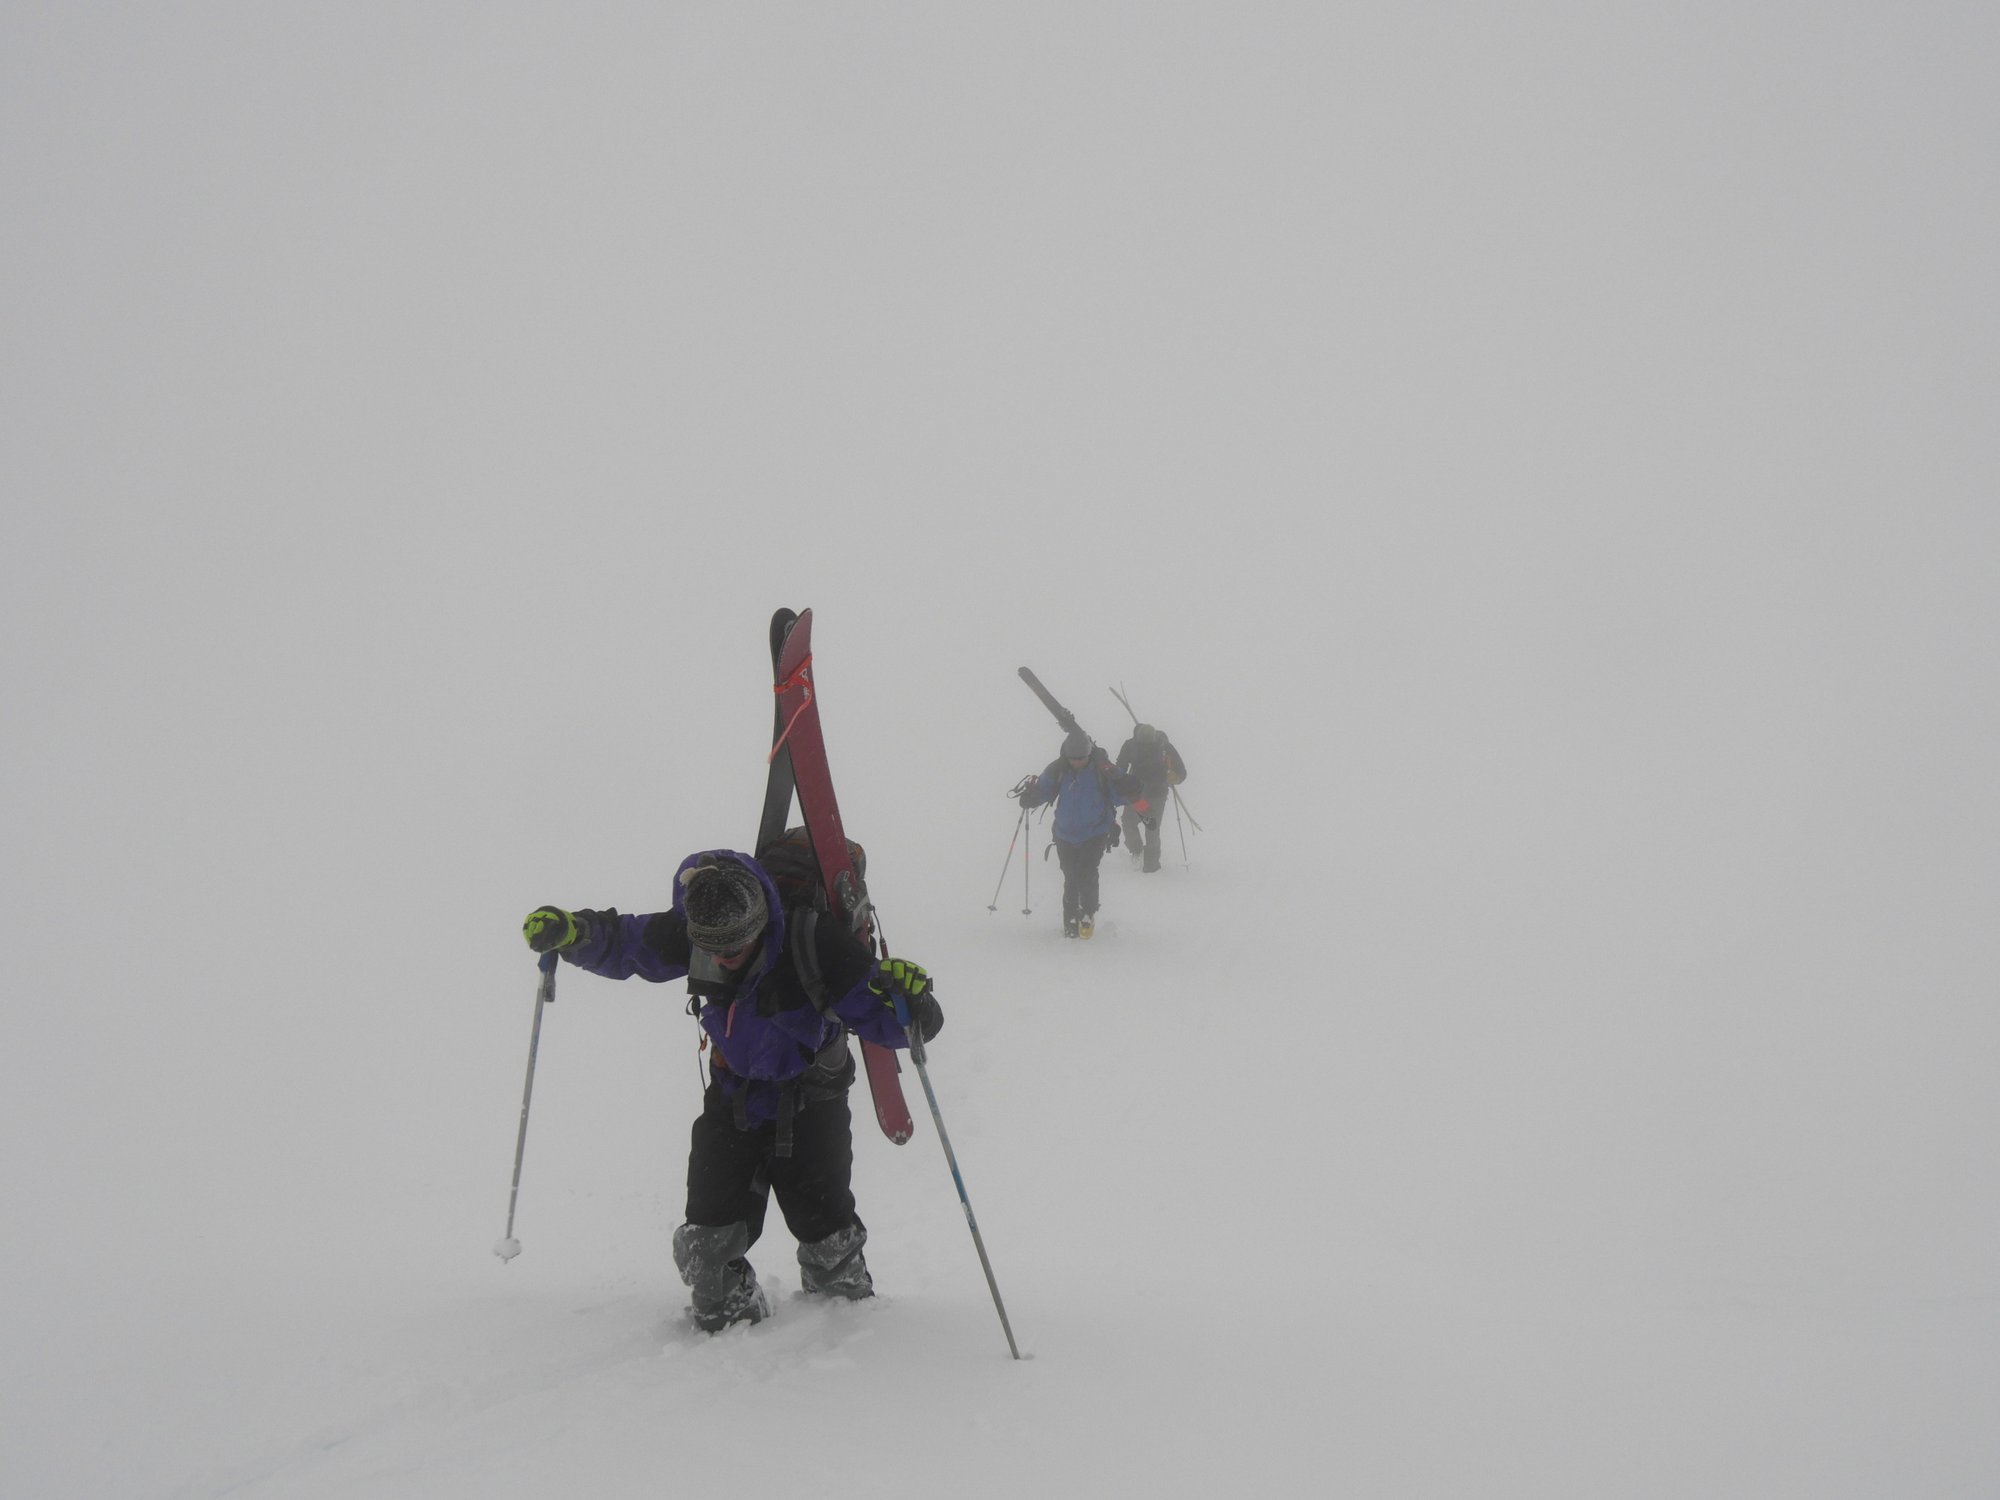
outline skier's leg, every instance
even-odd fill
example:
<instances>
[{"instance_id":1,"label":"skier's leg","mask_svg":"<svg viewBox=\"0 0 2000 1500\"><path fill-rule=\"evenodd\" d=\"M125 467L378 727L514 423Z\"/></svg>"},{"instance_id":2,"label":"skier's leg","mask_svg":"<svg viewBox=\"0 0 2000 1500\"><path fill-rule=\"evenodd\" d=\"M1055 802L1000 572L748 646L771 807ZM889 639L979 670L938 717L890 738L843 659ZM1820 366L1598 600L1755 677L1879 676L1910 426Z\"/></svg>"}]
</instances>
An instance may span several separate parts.
<instances>
[{"instance_id":1,"label":"skier's leg","mask_svg":"<svg viewBox=\"0 0 2000 1500\"><path fill-rule=\"evenodd\" d=\"M814 1241L801 1243L798 1252L802 1287L807 1292L859 1301L875 1294L863 1250L868 1234L858 1216L849 1226Z\"/></svg>"},{"instance_id":2,"label":"skier's leg","mask_svg":"<svg viewBox=\"0 0 2000 1500\"><path fill-rule=\"evenodd\" d=\"M1093 918L1099 906L1099 879L1101 862L1107 850L1108 836L1101 836L1077 846L1078 886L1078 898L1081 918Z\"/></svg>"},{"instance_id":3,"label":"skier's leg","mask_svg":"<svg viewBox=\"0 0 2000 1500\"><path fill-rule=\"evenodd\" d=\"M789 1229L799 1241L798 1256L803 1290L857 1300L874 1294L863 1250L868 1235L856 1212L851 1187L853 1152L850 1108L845 1095L805 1104L792 1119L792 1155L772 1159L771 1184Z\"/></svg>"},{"instance_id":4,"label":"skier's leg","mask_svg":"<svg viewBox=\"0 0 2000 1500\"><path fill-rule=\"evenodd\" d=\"M746 1255L761 1233L769 1193L763 1164L773 1131L769 1125L753 1132L738 1131L720 1086L712 1083L691 1133L686 1220L673 1237L674 1262L690 1290L696 1324L712 1332L735 1321L759 1321L770 1307Z\"/></svg>"},{"instance_id":5,"label":"skier's leg","mask_svg":"<svg viewBox=\"0 0 2000 1500\"><path fill-rule=\"evenodd\" d=\"M698 1327L713 1333L739 1320L755 1323L769 1314L770 1304L745 1256L749 1243L747 1227L740 1222L724 1226L681 1225L675 1232L672 1243L675 1262L691 1294L691 1312Z\"/></svg>"},{"instance_id":6,"label":"skier's leg","mask_svg":"<svg viewBox=\"0 0 2000 1500\"><path fill-rule=\"evenodd\" d=\"M754 1245L761 1236L769 1198L767 1171L776 1135L770 1124L748 1132L736 1129L732 1104L724 1095L719 1082L711 1082L704 1096L703 1110L692 1126L687 1182L686 1222L713 1227L741 1221L748 1231L748 1245Z\"/></svg>"},{"instance_id":7,"label":"skier's leg","mask_svg":"<svg viewBox=\"0 0 2000 1500\"><path fill-rule=\"evenodd\" d=\"M1082 878L1078 857L1081 846L1057 841L1055 845L1063 875L1063 908L1065 933L1073 936L1082 911L1080 882Z\"/></svg>"}]
</instances>

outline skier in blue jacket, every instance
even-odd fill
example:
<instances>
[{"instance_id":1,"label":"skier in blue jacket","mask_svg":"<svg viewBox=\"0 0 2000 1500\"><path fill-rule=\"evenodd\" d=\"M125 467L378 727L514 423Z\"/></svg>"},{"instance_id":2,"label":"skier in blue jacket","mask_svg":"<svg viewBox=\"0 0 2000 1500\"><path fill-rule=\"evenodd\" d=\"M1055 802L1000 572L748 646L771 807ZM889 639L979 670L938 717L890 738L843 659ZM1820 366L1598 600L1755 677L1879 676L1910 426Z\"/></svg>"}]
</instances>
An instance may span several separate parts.
<instances>
[{"instance_id":1,"label":"skier in blue jacket","mask_svg":"<svg viewBox=\"0 0 2000 1500\"><path fill-rule=\"evenodd\" d=\"M1113 766L1107 755L1079 728L1067 734L1058 757L1037 777L1027 781L1019 797L1024 809L1055 802L1053 836L1064 878L1064 936L1091 938L1099 905L1099 866L1108 848L1117 846L1119 834L1118 809L1136 790L1136 782Z\"/></svg>"},{"instance_id":2,"label":"skier in blue jacket","mask_svg":"<svg viewBox=\"0 0 2000 1500\"><path fill-rule=\"evenodd\" d=\"M736 851L712 850L687 857L677 872L671 909L647 916L543 906L523 923L528 945L607 978L668 982L685 978L713 1062L701 1113L693 1125L684 1222L672 1237L675 1263L690 1290L694 1323L708 1332L767 1316L771 1305L746 1256L761 1234L770 1193L795 1238L804 1291L860 1300L874 1290L862 1249L867 1237L851 1190L852 1136L847 1094L857 1071L847 1045L848 1031L888 1048L908 1045L893 1008L898 994L926 1042L942 1027L942 1013L924 969L901 959L877 959L840 921L806 907L787 910L777 884L754 858Z\"/></svg>"}]
</instances>

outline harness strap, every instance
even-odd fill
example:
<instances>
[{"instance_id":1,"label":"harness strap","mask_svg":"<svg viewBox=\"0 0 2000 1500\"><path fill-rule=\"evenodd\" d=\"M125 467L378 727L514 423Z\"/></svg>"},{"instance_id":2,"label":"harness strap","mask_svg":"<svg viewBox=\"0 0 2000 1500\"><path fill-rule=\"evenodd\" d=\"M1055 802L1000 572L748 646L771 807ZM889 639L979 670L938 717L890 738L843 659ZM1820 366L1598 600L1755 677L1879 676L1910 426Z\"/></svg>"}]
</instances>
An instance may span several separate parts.
<instances>
[{"instance_id":1,"label":"harness strap","mask_svg":"<svg viewBox=\"0 0 2000 1500\"><path fill-rule=\"evenodd\" d=\"M792 1123L797 1107L798 1086L795 1080L784 1085L780 1094L776 1127L775 1155L781 1158L791 1158L793 1142Z\"/></svg>"},{"instance_id":2,"label":"harness strap","mask_svg":"<svg viewBox=\"0 0 2000 1500\"><path fill-rule=\"evenodd\" d=\"M843 1029L818 1051L804 1073L779 1085L775 1140L775 1155L788 1158L793 1154L793 1121L798 1111L807 1105L845 1095L854 1080L854 1066ZM747 1104L752 1081L746 1078L738 1078L738 1088L731 1101L732 1123L737 1130L748 1132ZM715 1055L716 1065L729 1070L718 1049Z\"/></svg>"}]
</instances>

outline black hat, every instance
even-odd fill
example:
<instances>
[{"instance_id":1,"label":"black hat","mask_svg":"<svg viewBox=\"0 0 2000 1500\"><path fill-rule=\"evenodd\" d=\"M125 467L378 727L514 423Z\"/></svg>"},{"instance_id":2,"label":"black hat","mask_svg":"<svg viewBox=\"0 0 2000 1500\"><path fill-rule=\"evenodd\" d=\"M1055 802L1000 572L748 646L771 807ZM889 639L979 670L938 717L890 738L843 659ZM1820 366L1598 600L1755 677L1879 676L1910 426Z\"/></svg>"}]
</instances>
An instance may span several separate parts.
<instances>
[{"instance_id":1,"label":"black hat","mask_svg":"<svg viewBox=\"0 0 2000 1500\"><path fill-rule=\"evenodd\" d=\"M1063 742L1061 753L1064 758L1075 758L1087 756L1091 749L1091 739L1081 729L1071 730Z\"/></svg>"},{"instance_id":2,"label":"black hat","mask_svg":"<svg viewBox=\"0 0 2000 1500\"><path fill-rule=\"evenodd\" d=\"M720 860L695 866L681 874L683 887L682 906L691 943L710 952L729 953L746 946L763 930L768 918L768 907L761 884L750 870L732 860Z\"/></svg>"}]
</instances>

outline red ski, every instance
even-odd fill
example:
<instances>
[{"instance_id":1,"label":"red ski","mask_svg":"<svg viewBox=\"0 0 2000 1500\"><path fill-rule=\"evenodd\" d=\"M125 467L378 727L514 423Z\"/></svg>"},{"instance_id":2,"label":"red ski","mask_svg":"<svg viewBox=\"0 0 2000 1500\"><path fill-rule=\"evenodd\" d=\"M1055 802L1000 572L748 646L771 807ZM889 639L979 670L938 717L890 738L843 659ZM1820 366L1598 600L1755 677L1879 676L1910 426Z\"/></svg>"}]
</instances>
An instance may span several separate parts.
<instances>
[{"instance_id":1,"label":"red ski","mask_svg":"<svg viewBox=\"0 0 2000 1500\"><path fill-rule=\"evenodd\" d=\"M772 759L789 758L790 772L829 906L871 949L880 952L865 887L853 864L829 770L812 674L810 608L785 627L790 611L782 610L773 618L774 684L778 702ZM897 1051L864 1041L861 1049L879 1125L893 1143L904 1144L914 1134L913 1120L901 1088ZM764 825L771 826L774 796L767 796ZM775 822L782 829L785 814L779 808Z\"/></svg>"}]
</instances>

